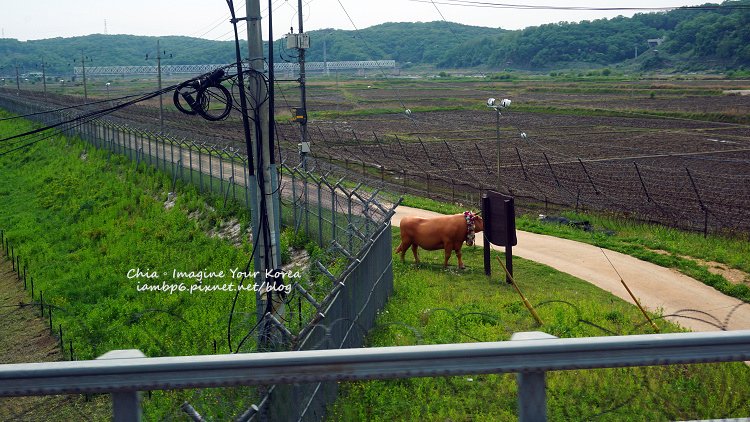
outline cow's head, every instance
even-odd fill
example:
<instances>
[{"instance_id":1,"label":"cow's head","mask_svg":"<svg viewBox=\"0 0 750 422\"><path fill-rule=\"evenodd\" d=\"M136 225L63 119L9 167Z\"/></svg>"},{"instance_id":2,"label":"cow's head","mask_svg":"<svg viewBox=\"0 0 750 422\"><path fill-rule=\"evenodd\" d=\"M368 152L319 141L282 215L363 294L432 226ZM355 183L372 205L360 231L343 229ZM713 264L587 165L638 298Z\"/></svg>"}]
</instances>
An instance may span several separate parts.
<instances>
[{"instance_id":1,"label":"cow's head","mask_svg":"<svg viewBox=\"0 0 750 422\"><path fill-rule=\"evenodd\" d=\"M474 230L475 232L479 232L483 231L484 227L484 223L482 218L480 215L476 215L474 221Z\"/></svg>"}]
</instances>

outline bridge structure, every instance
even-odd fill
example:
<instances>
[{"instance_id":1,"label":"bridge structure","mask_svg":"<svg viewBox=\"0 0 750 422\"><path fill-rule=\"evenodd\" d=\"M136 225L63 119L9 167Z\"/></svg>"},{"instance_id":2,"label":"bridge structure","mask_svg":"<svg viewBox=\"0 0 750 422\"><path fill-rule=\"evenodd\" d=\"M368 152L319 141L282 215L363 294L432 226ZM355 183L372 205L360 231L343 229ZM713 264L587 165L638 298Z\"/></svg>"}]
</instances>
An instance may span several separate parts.
<instances>
[{"instance_id":1,"label":"bridge structure","mask_svg":"<svg viewBox=\"0 0 750 422\"><path fill-rule=\"evenodd\" d=\"M316 62L305 62L306 71L356 70L375 69L396 69L396 60L371 60L369 61L338 61ZM86 76L139 75L155 75L159 72L156 65L139 65L137 66L86 66ZM189 65L162 65L162 74L201 74L209 72L219 67L227 66L224 64L193 64ZM294 63L283 62L274 64L274 71L279 72L299 72L299 63ZM74 67L74 75L78 76L83 74L83 67Z\"/></svg>"}]
</instances>

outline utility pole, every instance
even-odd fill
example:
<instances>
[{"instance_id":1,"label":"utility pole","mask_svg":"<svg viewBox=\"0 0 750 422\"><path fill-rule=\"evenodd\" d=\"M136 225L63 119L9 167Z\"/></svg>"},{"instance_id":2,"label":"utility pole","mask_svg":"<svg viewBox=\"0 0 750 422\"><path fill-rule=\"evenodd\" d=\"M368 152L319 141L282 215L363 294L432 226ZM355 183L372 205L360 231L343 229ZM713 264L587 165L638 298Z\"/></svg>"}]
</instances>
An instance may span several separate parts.
<instances>
[{"instance_id":1,"label":"utility pole","mask_svg":"<svg viewBox=\"0 0 750 422\"><path fill-rule=\"evenodd\" d=\"M270 124L274 124L272 110L267 100L268 86L272 86L273 81L266 82L263 77L264 63L260 0L247 0L246 4L248 43L251 70L248 74L248 84L249 98L252 103L250 109L254 111L251 150L247 153L253 159L249 161L255 164L255 169L250 169L250 192L252 200L253 237L257 239L254 262L256 274L256 283L260 286L271 282L266 275L266 271L280 268L280 252L279 231L280 227L278 185L275 160L272 149L273 143L272 133ZM267 303L259 290L256 294L257 317L259 322L264 318ZM269 33L272 29L270 0L269 1ZM269 75L273 69L273 63L269 62ZM267 332L261 325L260 333Z\"/></svg>"},{"instance_id":2,"label":"utility pole","mask_svg":"<svg viewBox=\"0 0 750 422\"><path fill-rule=\"evenodd\" d=\"M86 71L85 64L87 60L91 62L91 58L84 55L83 51L82 50L81 55L82 73L83 77L84 97L84 104L87 104L88 100L87 89L87 84ZM76 61L75 59L74 62Z\"/></svg>"},{"instance_id":3,"label":"utility pole","mask_svg":"<svg viewBox=\"0 0 750 422\"><path fill-rule=\"evenodd\" d=\"M81 59L82 65L83 78L84 94L84 103L87 103L88 99L87 94L87 83L85 65L85 57L82 51L82 61Z\"/></svg>"},{"instance_id":4,"label":"utility pole","mask_svg":"<svg viewBox=\"0 0 750 422\"><path fill-rule=\"evenodd\" d=\"M166 51L162 52L160 45L160 40L157 39L157 54L156 58L157 62L158 78L158 89L161 93L162 88L162 80L161 59L166 57ZM160 133L163 133L164 129L163 110L163 95L161 94L159 96L159 113L160 129ZM146 60L149 60L148 53L146 56ZM171 58L173 54L169 54L169 58Z\"/></svg>"},{"instance_id":5,"label":"utility pole","mask_svg":"<svg viewBox=\"0 0 750 422\"><path fill-rule=\"evenodd\" d=\"M302 0L298 0L298 30L297 45L299 61L300 75L299 79L300 87L302 113L296 113L296 117L300 124L300 132L301 140L300 149L301 161L303 169L307 170L307 155L310 151L310 145L307 139L307 119L306 96L306 83L305 60L305 49L307 46L302 42L303 32L303 9Z\"/></svg>"},{"instance_id":6,"label":"utility pole","mask_svg":"<svg viewBox=\"0 0 750 422\"><path fill-rule=\"evenodd\" d=\"M512 101L508 99L504 99L499 102L494 98L489 98L487 101L487 107L492 108L496 111L496 132L497 154L497 175L498 179L497 184L497 191L500 192L502 179L501 174L501 160L502 156L501 151L500 124L501 109L509 107Z\"/></svg>"},{"instance_id":7,"label":"utility pole","mask_svg":"<svg viewBox=\"0 0 750 422\"><path fill-rule=\"evenodd\" d=\"M15 64L16 81L17 89L17 96L20 95L20 82L19 69L18 64Z\"/></svg>"},{"instance_id":8,"label":"utility pole","mask_svg":"<svg viewBox=\"0 0 750 422\"><path fill-rule=\"evenodd\" d=\"M501 149L500 126L500 119L501 113L499 108L495 107L496 113L496 132L497 154L497 172L498 176L497 187L497 191L500 192L501 190L501 184L502 180L501 173Z\"/></svg>"},{"instance_id":9,"label":"utility pole","mask_svg":"<svg viewBox=\"0 0 750 422\"><path fill-rule=\"evenodd\" d=\"M41 64L43 84L44 94L45 99L47 96L47 90L46 77L46 73L45 68L46 64L43 59Z\"/></svg>"},{"instance_id":10,"label":"utility pole","mask_svg":"<svg viewBox=\"0 0 750 422\"><path fill-rule=\"evenodd\" d=\"M326 33L323 38L323 58L325 73L326 77L330 76L330 71L327 58L327 37L335 32L333 31L330 32Z\"/></svg>"}]
</instances>

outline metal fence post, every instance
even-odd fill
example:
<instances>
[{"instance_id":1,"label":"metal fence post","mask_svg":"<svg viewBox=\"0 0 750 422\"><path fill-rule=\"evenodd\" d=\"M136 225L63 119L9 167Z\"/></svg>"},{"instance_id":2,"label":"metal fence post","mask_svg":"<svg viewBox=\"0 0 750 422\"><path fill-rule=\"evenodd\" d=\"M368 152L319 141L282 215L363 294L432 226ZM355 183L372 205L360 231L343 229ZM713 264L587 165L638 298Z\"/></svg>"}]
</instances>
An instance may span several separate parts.
<instances>
[{"instance_id":1,"label":"metal fence post","mask_svg":"<svg viewBox=\"0 0 750 422\"><path fill-rule=\"evenodd\" d=\"M304 190L304 201L303 205L304 209L305 233L309 235L310 231L309 224L309 186L308 180L309 174L303 172Z\"/></svg>"},{"instance_id":2,"label":"metal fence post","mask_svg":"<svg viewBox=\"0 0 750 422\"><path fill-rule=\"evenodd\" d=\"M166 173L166 166L167 162L166 155L166 141L167 140L163 139L162 146L162 153L163 169ZM170 141L170 145L172 143L171 139Z\"/></svg>"},{"instance_id":3,"label":"metal fence post","mask_svg":"<svg viewBox=\"0 0 750 422\"><path fill-rule=\"evenodd\" d=\"M220 187L219 187L221 192L224 192L223 185L224 180L223 177L224 177L223 172L223 166L222 151L218 151L219 169L219 177Z\"/></svg>"},{"instance_id":4,"label":"metal fence post","mask_svg":"<svg viewBox=\"0 0 750 422\"><path fill-rule=\"evenodd\" d=\"M202 147L198 146L198 161L199 183L199 192L203 192L203 180L202 178L203 174L202 159L202 155L201 148ZM246 184L246 185L249 189L249 185Z\"/></svg>"},{"instance_id":5,"label":"metal fence post","mask_svg":"<svg viewBox=\"0 0 750 422\"><path fill-rule=\"evenodd\" d=\"M153 166L152 145L152 143L156 138L150 134L147 138L148 144L148 158L149 166ZM157 169L158 167L158 161L157 163Z\"/></svg>"},{"instance_id":6,"label":"metal fence post","mask_svg":"<svg viewBox=\"0 0 750 422\"><path fill-rule=\"evenodd\" d=\"M141 393L137 391L126 391L124 392L117 392L111 393L112 400L113 422L140 422L142 413L141 404ZM146 356L140 351L133 349L127 350L116 350L108 352L98 358L102 360L111 359L123 359L142 358Z\"/></svg>"},{"instance_id":7,"label":"metal fence post","mask_svg":"<svg viewBox=\"0 0 750 422\"><path fill-rule=\"evenodd\" d=\"M336 201L337 198L336 193L336 188L340 186L338 181L335 186L329 186L331 189L331 218L332 240L337 240L336 233L336 216L337 212Z\"/></svg>"},{"instance_id":8,"label":"metal fence post","mask_svg":"<svg viewBox=\"0 0 750 422\"><path fill-rule=\"evenodd\" d=\"M209 175L209 192L213 194L213 168L212 153L212 149L208 149L207 156L208 154Z\"/></svg>"},{"instance_id":9,"label":"metal fence post","mask_svg":"<svg viewBox=\"0 0 750 422\"><path fill-rule=\"evenodd\" d=\"M518 417L519 422L542 422L547 420L546 401L546 373L542 371L536 372L525 372L517 373L516 377L518 386ZM558 337L542 332L521 332L512 334L511 341L526 340L534 340L553 339Z\"/></svg>"},{"instance_id":10,"label":"metal fence post","mask_svg":"<svg viewBox=\"0 0 750 422\"><path fill-rule=\"evenodd\" d=\"M318 213L318 219L319 245L324 248L323 233L323 217L322 194L322 187L323 179L321 178L317 183L317 191Z\"/></svg>"},{"instance_id":11,"label":"metal fence post","mask_svg":"<svg viewBox=\"0 0 750 422\"><path fill-rule=\"evenodd\" d=\"M232 187L232 195L234 200L236 201L236 189L235 168L235 162L234 158L236 157L231 157L230 163L231 167L231 177L232 181L233 181L231 185Z\"/></svg>"},{"instance_id":12,"label":"metal fence post","mask_svg":"<svg viewBox=\"0 0 750 422\"><path fill-rule=\"evenodd\" d=\"M292 222L294 229L296 235L299 228L298 222L301 221L301 218L298 220L297 215L297 210L298 204L296 190L296 185L295 170L290 171L291 177L291 181L292 197L291 201L292 209Z\"/></svg>"}]
</instances>

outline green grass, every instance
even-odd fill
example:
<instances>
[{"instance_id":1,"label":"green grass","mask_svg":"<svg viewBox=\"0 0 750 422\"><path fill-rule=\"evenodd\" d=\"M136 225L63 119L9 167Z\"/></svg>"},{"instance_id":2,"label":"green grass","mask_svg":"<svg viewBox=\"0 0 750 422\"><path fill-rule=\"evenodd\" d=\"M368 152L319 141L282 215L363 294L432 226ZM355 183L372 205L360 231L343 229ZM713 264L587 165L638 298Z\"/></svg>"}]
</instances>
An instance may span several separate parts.
<instances>
[{"instance_id":1,"label":"green grass","mask_svg":"<svg viewBox=\"0 0 750 422\"><path fill-rule=\"evenodd\" d=\"M179 186L175 206L166 211L164 203L172 182L169 176L141 167L136 171L134 163L116 154L108 161L107 154L80 143L54 138L0 158L3 182L0 186L0 227L11 241L34 280L36 301L43 290L45 303L54 305L54 325L62 324L66 341L72 339L77 359L92 359L110 350L136 348L151 356L211 354L216 340L219 352L227 352L227 324L233 292L214 292L201 294L149 292L139 292L136 287L146 279L127 279L128 270L137 268L159 272L158 282L196 284L195 280L175 280L163 273L173 271L228 271L233 268L244 268L250 256L250 246L246 240L241 247L232 246L230 242L205 234L231 216L240 216L243 228L248 226L247 215L235 204L223 205L223 198L204 199L190 186ZM146 402L145 411L148 419L162 419L175 411L184 400L189 400L198 408L210 406L219 419L228 418L255 393L250 388L155 392ZM232 332L234 345L254 324L255 294L251 293L239 296ZM3 136L27 130L31 124L18 121L0 123L0 132ZM228 278L204 281L209 284L229 282Z\"/></svg>"},{"instance_id":2,"label":"green grass","mask_svg":"<svg viewBox=\"0 0 750 422\"><path fill-rule=\"evenodd\" d=\"M409 253L405 264L394 257L395 292L368 338L368 346L383 346L508 340L513 332L540 330L559 337L575 337L647 333L651 330L635 307L585 282L542 265L516 258L514 262L515 275L522 291L535 306L545 325L538 327L513 289L497 279L489 280L483 274L481 248L464 248L464 256L468 269L464 271L455 270L455 257L449 270L442 269L442 251L420 253L423 263L416 268ZM747 416L750 412L750 369L741 363L553 372L548 374L548 411L550 420L673 420ZM329 420L344 421L357 420L380 421L407 420L442 421L516 421L517 388L513 374L487 375L341 383L340 397L329 409ZM679 331L676 326L657 320L662 332ZM394 244L398 235L394 228Z\"/></svg>"},{"instance_id":3,"label":"green grass","mask_svg":"<svg viewBox=\"0 0 750 422\"><path fill-rule=\"evenodd\" d=\"M108 351L118 349L139 349L149 356L197 355L229 352L227 327L235 292L188 293L190 288L200 283L194 279L173 279L172 270L188 272L224 272L224 276L205 280L203 285L218 285L234 282L230 269L244 270L252 251L246 235L240 245L209 235L230 220L237 220L243 234L250 224L241 189L236 199L223 200L227 191L218 178L198 175L196 171L179 172L174 207L165 207L172 184L171 164L164 173L142 164L138 167L129 157L96 149L80 140L56 137L0 158L3 182L0 186L0 227L21 257L35 283L35 301L43 291L45 303L54 305L54 326L63 325L65 341L73 341L76 359L92 359ZM144 403L146 420L164 420L181 414L179 407L185 400L218 420L229 420L257 399L255 388L236 388L153 392ZM343 271L347 262L332 252L323 250L306 235L288 228L281 233L282 263L290 259L290 248L307 249L311 262L319 260L335 275ZM231 333L233 349L255 325L255 293L243 291L236 304ZM301 269L311 280L310 292L318 297L326 296L333 282L318 270ZM23 120L0 122L0 138L29 130L33 125ZM184 284L187 292L168 293L137 291L143 283L156 284ZM127 277L136 268L147 274L155 271L159 279ZM300 309L306 322L316 309L305 301ZM255 351L255 337L251 335L240 351ZM292 222L291 208L282 206L283 221ZM321 235L327 240L334 231L324 224ZM295 317L287 327L295 332L301 329ZM312 221L311 233L317 238L317 223ZM336 238L346 244L346 236L339 231ZM200 180L207 193L199 193ZM323 213L328 220L333 220L331 213Z\"/></svg>"}]
</instances>

